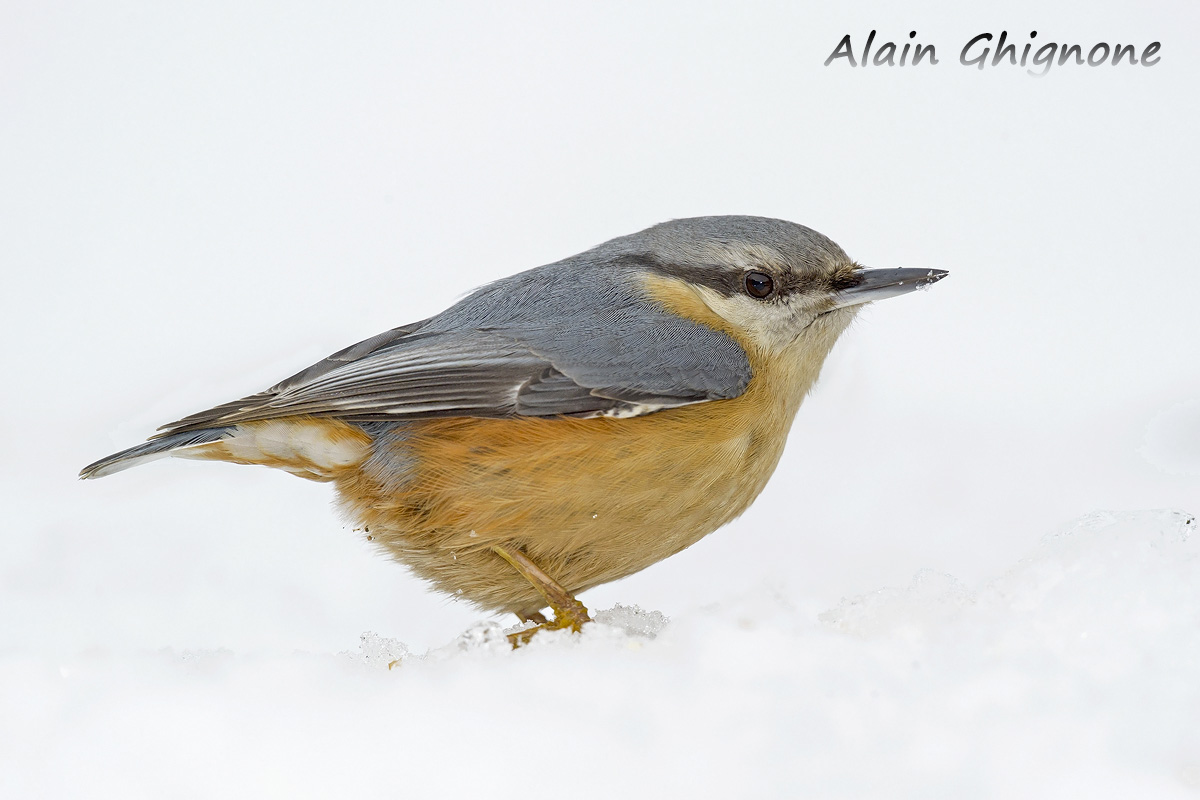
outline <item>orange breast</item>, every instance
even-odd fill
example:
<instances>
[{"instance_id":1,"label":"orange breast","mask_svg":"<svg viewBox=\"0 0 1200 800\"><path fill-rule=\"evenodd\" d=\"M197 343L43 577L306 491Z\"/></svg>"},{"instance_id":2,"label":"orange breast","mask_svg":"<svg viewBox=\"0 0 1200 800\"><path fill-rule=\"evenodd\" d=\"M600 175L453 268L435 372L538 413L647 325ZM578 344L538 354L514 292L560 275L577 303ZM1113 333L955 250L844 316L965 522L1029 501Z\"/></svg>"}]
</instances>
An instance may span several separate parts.
<instances>
[{"instance_id":1,"label":"orange breast","mask_svg":"<svg viewBox=\"0 0 1200 800\"><path fill-rule=\"evenodd\" d=\"M747 424L737 410L746 403L738 399L629 419L528 419L506 420L450 419L413 423L379 439L375 458L337 482L348 509L375 540L427 578L489 606L493 596L512 611L538 600L528 585L490 552L492 544L516 545L572 592L635 572L689 545L741 513L761 490L779 458L784 436L761 425Z\"/></svg>"}]
</instances>

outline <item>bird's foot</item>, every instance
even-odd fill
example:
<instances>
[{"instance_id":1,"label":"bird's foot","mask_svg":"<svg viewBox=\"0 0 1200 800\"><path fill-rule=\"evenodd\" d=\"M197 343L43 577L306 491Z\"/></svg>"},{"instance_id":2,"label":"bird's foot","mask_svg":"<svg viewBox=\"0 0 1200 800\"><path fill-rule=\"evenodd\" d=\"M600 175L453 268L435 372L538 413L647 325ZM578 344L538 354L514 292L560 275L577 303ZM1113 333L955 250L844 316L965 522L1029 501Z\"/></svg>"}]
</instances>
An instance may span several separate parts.
<instances>
[{"instance_id":1,"label":"bird's foot","mask_svg":"<svg viewBox=\"0 0 1200 800\"><path fill-rule=\"evenodd\" d=\"M580 632L584 623L591 621L586 608L581 602L572 597L570 604L564 607L552 606L555 616L552 621L547 621L540 613L536 616L542 618L540 624L509 634L507 638L515 649L528 643L541 630L561 630L568 629L576 633ZM522 621L533 621L532 615Z\"/></svg>"},{"instance_id":2,"label":"bird's foot","mask_svg":"<svg viewBox=\"0 0 1200 800\"><path fill-rule=\"evenodd\" d=\"M585 606L564 588L538 567L519 549L511 547L493 546L493 550L532 584L542 596L555 614L554 621L547 621L539 611L528 615L518 614L522 621L539 621L539 625L510 634L508 637L514 648L527 644L538 631L568 629L578 633L582 628L583 624L592 621Z\"/></svg>"}]
</instances>

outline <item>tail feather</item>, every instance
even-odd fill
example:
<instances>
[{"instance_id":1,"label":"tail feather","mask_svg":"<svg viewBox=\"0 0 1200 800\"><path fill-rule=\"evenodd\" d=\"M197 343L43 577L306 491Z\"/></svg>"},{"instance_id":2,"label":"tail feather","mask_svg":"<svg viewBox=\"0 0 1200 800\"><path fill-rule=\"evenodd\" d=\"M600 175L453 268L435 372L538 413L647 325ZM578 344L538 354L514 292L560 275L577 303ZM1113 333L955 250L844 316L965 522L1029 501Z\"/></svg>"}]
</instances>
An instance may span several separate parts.
<instances>
[{"instance_id":1,"label":"tail feather","mask_svg":"<svg viewBox=\"0 0 1200 800\"><path fill-rule=\"evenodd\" d=\"M87 466L80 471L80 478L85 479L99 478L137 465L169 456L172 452L180 449L214 442L226 437L234 430L234 426L187 431L168 435L116 453Z\"/></svg>"}]
</instances>

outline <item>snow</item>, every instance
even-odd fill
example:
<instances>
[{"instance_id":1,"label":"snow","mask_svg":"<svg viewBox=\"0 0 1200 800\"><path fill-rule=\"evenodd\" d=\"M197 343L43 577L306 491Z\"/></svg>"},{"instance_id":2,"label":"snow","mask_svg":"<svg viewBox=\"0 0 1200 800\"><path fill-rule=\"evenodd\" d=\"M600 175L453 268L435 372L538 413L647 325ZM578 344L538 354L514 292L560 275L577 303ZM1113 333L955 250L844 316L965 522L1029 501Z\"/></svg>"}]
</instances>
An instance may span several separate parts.
<instances>
[{"instance_id":1,"label":"snow","mask_svg":"<svg viewBox=\"0 0 1200 800\"><path fill-rule=\"evenodd\" d=\"M498 622L479 623L441 647L415 653L399 639L368 632L348 651L259 655L220 650L83 653L57 662L11 653L0 658L0 772L4 796L172 797L265 796L638 797L1195 797L1200 785L1200 539L1194 516L1174 511L1092 514L1053 536L1004 572L972 590L948 575L922 570L906 588L883 588L819 612L767 594L734 598L671 620L657 612L622 606L599 612L583 633L549 632L513 652Z\"/></svg>"},{"instance_id":2,"label":"snow","mask_svg":"<svg viewBox=\"0 0 1200 800\"><path fill-rule=\"evenodd\" d=\"M1169 474L1200 477L1200 399L1176 404L1160 412L1148 423L1141 451L1146 460Z\"/></svg>"}]
</instances>

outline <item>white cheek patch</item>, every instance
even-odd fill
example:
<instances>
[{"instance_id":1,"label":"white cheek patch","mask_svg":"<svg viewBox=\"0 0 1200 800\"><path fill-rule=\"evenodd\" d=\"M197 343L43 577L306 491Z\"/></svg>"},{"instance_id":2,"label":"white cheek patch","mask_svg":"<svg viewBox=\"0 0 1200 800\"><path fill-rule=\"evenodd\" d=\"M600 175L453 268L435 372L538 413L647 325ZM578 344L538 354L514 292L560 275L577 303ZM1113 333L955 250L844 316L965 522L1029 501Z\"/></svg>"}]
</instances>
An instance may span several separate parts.
<instances>
[{"instance_id":1,"label":"white cheek patch","mask_svg":"<svg viewBox=\"0 0 1200 800\"><path fill-rule=\"evenodd\" d=\"M717 314L747 333L749 338L763 348L772 351L788 346L811 320L813 315L794 303L756 300L746 295L725 296L706 287L696 287L705 303Z\"/></svg>"}]
</instances>

